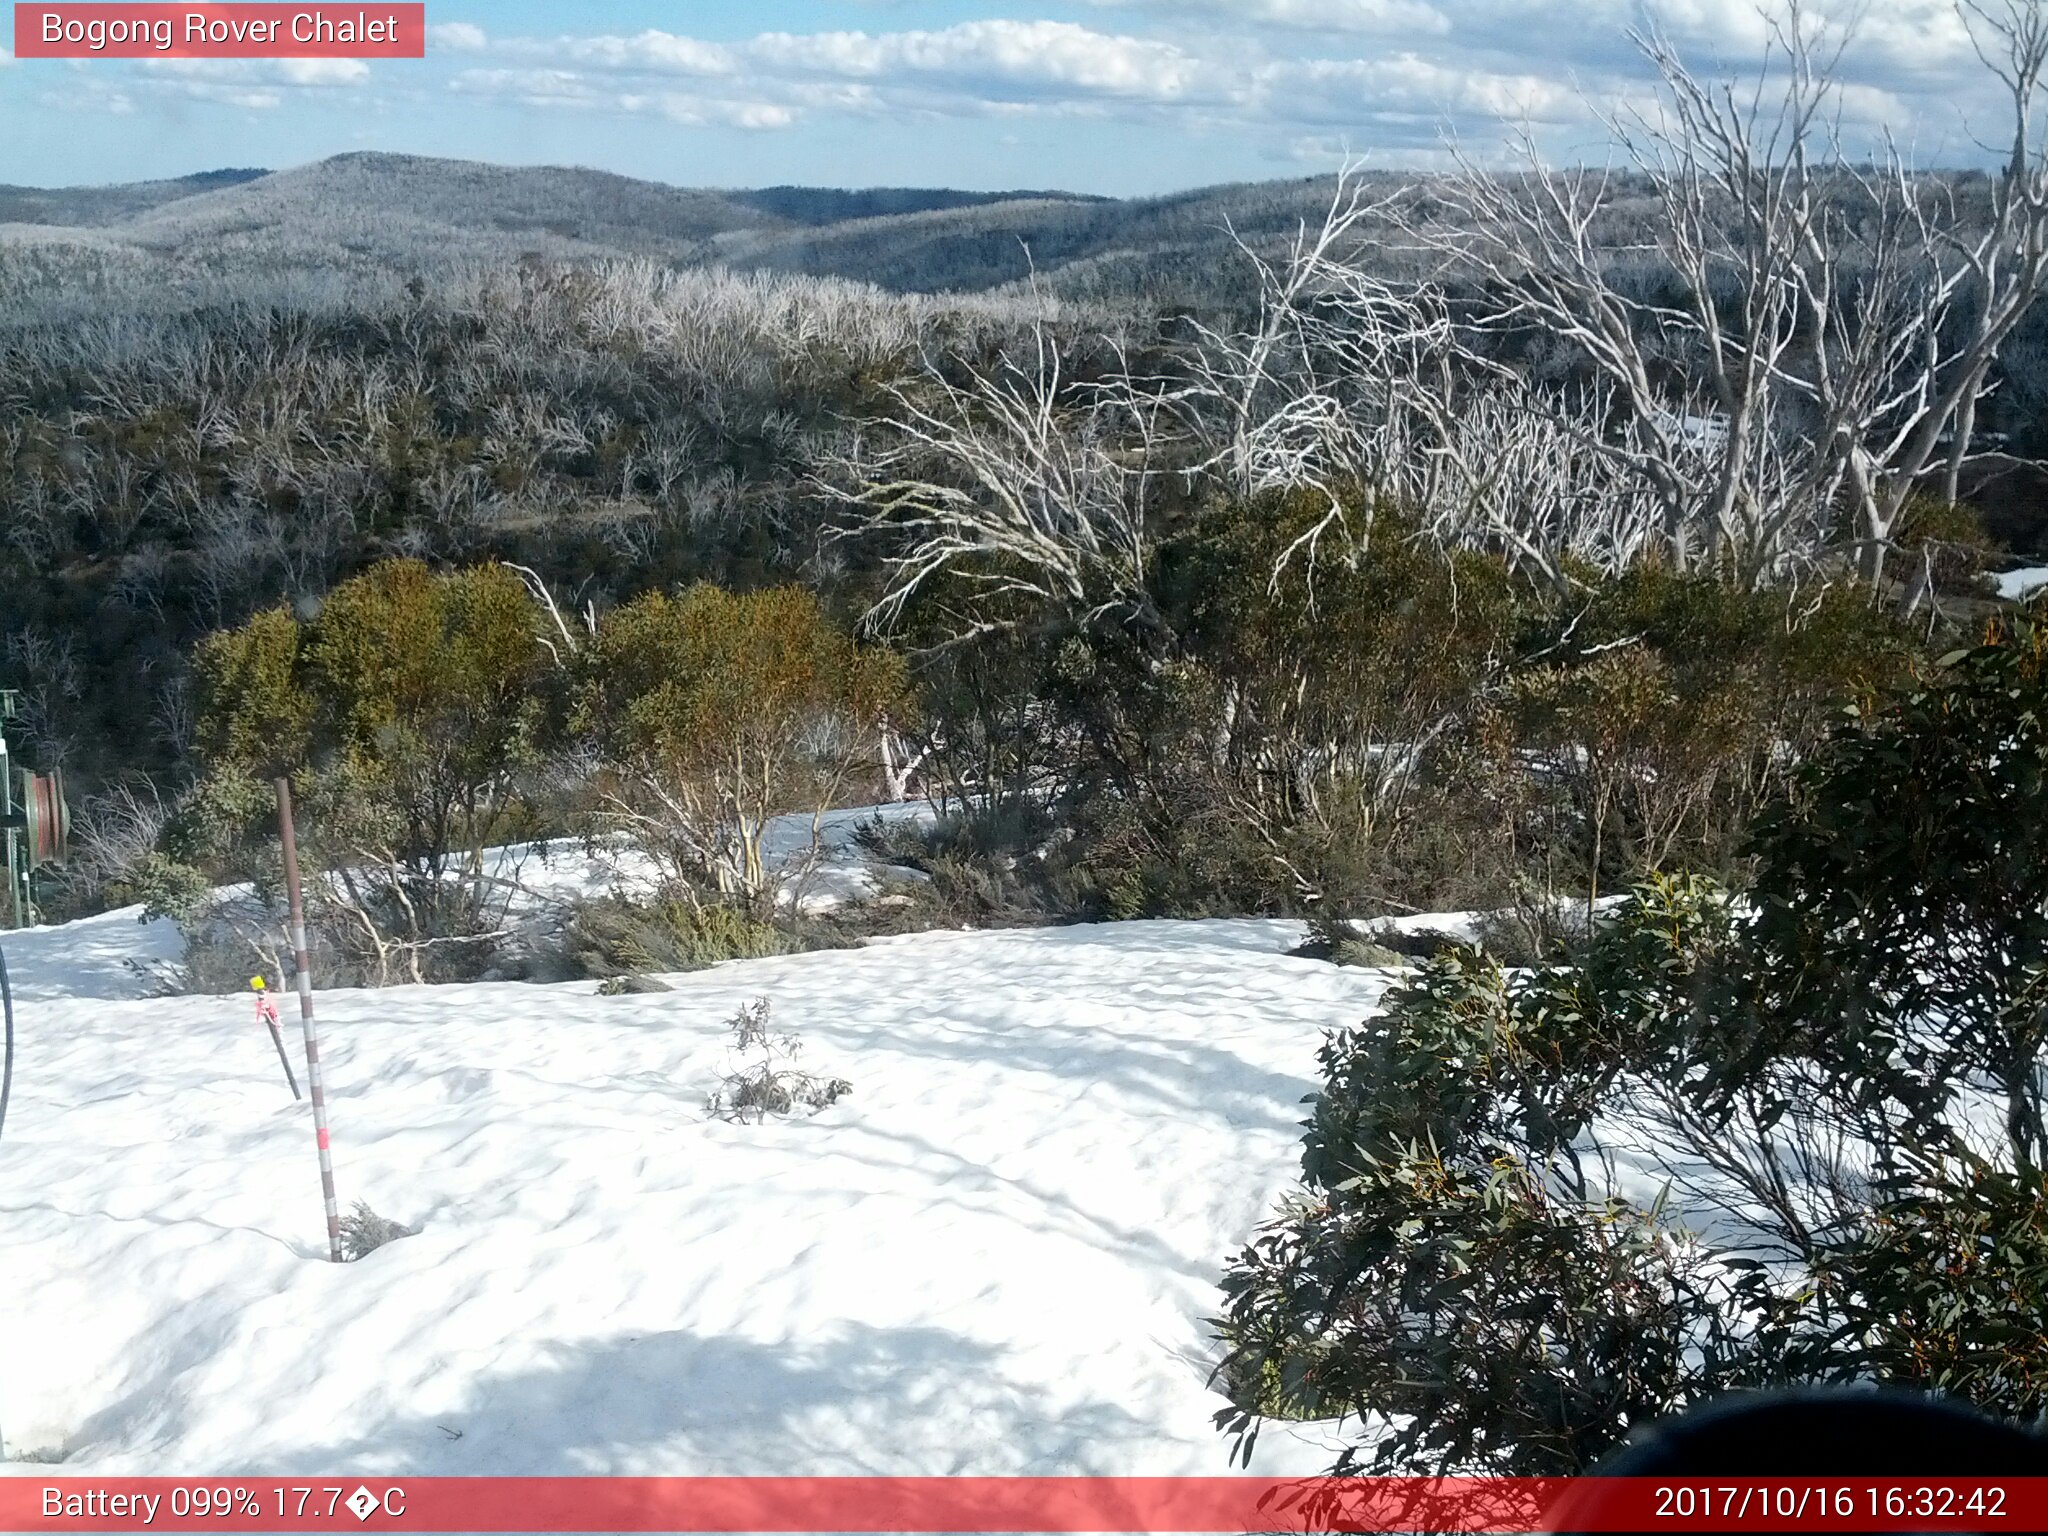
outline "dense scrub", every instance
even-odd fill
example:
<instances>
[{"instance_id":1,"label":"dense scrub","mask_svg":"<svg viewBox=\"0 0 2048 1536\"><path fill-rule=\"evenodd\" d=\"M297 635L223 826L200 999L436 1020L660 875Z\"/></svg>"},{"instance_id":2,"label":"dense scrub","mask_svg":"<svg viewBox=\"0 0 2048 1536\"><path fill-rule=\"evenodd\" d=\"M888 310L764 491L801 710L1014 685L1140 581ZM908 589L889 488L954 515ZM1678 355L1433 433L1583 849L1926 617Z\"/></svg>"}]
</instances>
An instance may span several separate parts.
<instances>
[{"instance_id":1,"label":"dense scrub","mask_svg":"<svg viewBox=\"0 0 2048 1536\"><path fill-rule=\"evenodd\" d=\"M1790 763L1848 705L1902 674L1917 642L1849 587L1802 597L1644 566L1610 578L1588 571L1564 589L1515 575L1498 556L1440 548L1384 511L1365 545L1276 559L1325 513L1313 493L1216 502L1190 512L1161 540L1141 622L1111 612L1088 621L1045 613L921 655L923 776L929 790L956 814L932 844L926 867L962 892L966 910L1012 907L1104 916L1319 912L1336 916L1587 899L1663 868L1685 866L1737 877L1748 820L1781 788ZM944 623L959 599L941 583L906 611L906 635ZM1005 866L974 895L959 873L962 859Z\"/></svg>"},{"instance_id":2,"label":"dense scrub","mask_svg":"<svg viewBox=\"0 0 2048 1536\"><path fill-rule=\"evenodd\" d=\"M252 963L279 968L274 779L290 777L302 825L310 921L325 976L379 983L476 974L536 915L520 869L534 844L572 835L594 848L622 835L660 871L651 903L584 902L561 919L560 957L588 974L683 968L785 946L772 924L786 886L804 874L805 850L767 856L762 838L774 816L821 812L872 779L877 721L904 708L899 660L837 629L807 590L787 585L737 597L703 584L674 601L652 593L572 628L537 582L496 563L435 574L419 561L394 560L342 582L308 619L275 607L205 639L196 661L198 778L151 837L129 843L130 859L99 871L112 890L184 919L204 948L238 950Z\"/></svg>"},{"instance_id":3,"label":"dense scrub","mask_svg":"<svg viewBox=\"0 0 2048 1536\"><path fill-rule=\"evenodd\" d=\"M874 409L880 385L926 348L979 351L1010 326L1009 305L969 300L943 308L849 284L673 274L629 264L582 270L533 264L268 296L260 287L158 314L140 306L125 279L90 316L0 326L0 678L25 695L16 749L42 767L62 763L85 790L144 774L175 779L188 769L194 716L187 656L198 638L281 601L310 610L337 582L396 555L446 564L501 558L537 569L572 610L704 578L741 588L802 578L831 588L850 551L821 543L826 511L807 481L822 444Z\"/></svg>"}]
</instances>

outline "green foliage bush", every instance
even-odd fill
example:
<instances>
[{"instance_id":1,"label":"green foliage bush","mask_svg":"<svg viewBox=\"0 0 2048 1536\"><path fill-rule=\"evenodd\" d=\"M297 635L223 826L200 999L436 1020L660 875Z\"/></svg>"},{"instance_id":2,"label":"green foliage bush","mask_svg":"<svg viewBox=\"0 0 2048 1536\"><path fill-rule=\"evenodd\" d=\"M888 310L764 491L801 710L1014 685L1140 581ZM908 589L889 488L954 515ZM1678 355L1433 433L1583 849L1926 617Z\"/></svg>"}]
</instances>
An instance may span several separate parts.
<instances>
[{"instance_id":1,"label":"green foliage bush","mask_svg":"<svg viewBox=\"0 0 2048 1536\"><path fill-rule=\"evenodd\" d=\"M173 853L209 878L256 879L261 893L276 877L274 776L291 775L298 803L310 918L345 974L377 982L474 971L489 951L506 890L486 869L485 850L534 835L541 824L534 777L550 744L553 661L542 642L541 613L519 576L495 564L435 575L419 562L391 560L338 587L309 621L280 607L207 638L194 664L199 683L197 744L204 770L172 828ZM164 881L190 890L191 876Z\"/></svg>"},{"instance_id":2,"label":"green foliage bush","mask_svg":"<svg viewBox=\"0 0 2048 1536\"><path fill-rule=\"evenodd\" d=\"M901 661L886 649L858 644L826 616L813 593L792 585L739 595L701 584L677 598L651 593L605 617L581 663L575 724L595 743L603 768L599 786L604 816L633 833L677 881L705 886L764 915L772 911L780 877L767 864L762 841L771 816L825 810L863 769L878 762L880 723L907 710Z\"/></svg>"},{"instance_id":3,"label":"green foliage bush","mask_svg":"<svg viewBox=\"0 0 2048 1536\"><path fill-rule=\"evenodd\" d=\"M1161 582L1189 658L1185 682L1165 717L1180 726L1177 748L1189 765L1189 796L1211 813L1188 844L1243 848L1263 857L1271 905L1297 909L1310 901L1369 907L1426 893L1432 877L1394 852L1416 847L1421 826L1440 817L1467 740L1465 725L1504 661L1512 635L1513 593L1505 568L1491 557L1440 549L1420 538L1395 510L1360 499L1347 513L1371 535L1358 546L1304 542L1330 508L1326 497L1300 492L1211 507L1162 556Z\"/></svg>"},{"instance_id":4,"label":"green foliage bush","mask_svg":"<svg viewBox=\"0 0 2048 1536\"><path fill-rule=\"evenodd\" d=\"M1793 794L1764 818L1758 830L1757 961L1768 984L1801 1000L1795 1019L1879 1088L1918 1137L1952 1125L1963 1095L1977 1087L1997 1102L2006 1155L2021 1169L2048 1169L2048 867L2048 633L2037 620L2019 616L1993 621L1982 644L1946 656L1902 696L1863 709L1798 775Z\"/></svg>"},{"instance_id":5,"label":"green foliage bush","mask_svg":"<svg viewBox=\"0 0 2048 1536\"><path fill-rule=\"evenodd\" d=\"M1884 1182L1864 1227L1826 1252L1817 1268L1820 1311L1802 1351L1815 1377L1834 1380L1878 1377L1895 1384L1959 1396L2018 1421L2038 1423L2048 1414L2048 1345L2043 1338L2043 1307L2048 1304L2048 1182L2039 1173L2002 1168L1962 1148L1942 1156L1919 1157Z\"/></svg>"},{"instance_id":6,"label":"green foliage bush","mask_svg":"<svg viewBox=\"0 0 2048 1536\"><path fill-rule=\"evenodd\" d=\"M1311 537L1331 506L1323 493L1299 492L1200 504L1170 523L1155 553L1147 611L1080 614L1022 609L1012 594L989 606L986 631L952 644L973 591L963 578L936 581L907 612L906 642L933 644L917 663L939 792L975 806L1027 807L1076 834L1060 863L1068 916L1101 917L1331 912L1336 918L1471 906L1520 909L1540 944L1554 939L1556 897L1586 902L1664 869L1691 867L1738 879L1748 822L1845 706L1902 676L1914 642L1855 590L1826 588L1813 595L1735 587L1715 572L1641 567L1614 577L1576 568L1565 587L1531 584L1490 554L1444 550L1364 492L1346 499L1346 524L1367 537ZM1018 839L984 858L1029 863L1033 840Z\"/></svg>"},{"instance_id":7,"label":"green foliage bush","mask_svg":"<svg viewBox=\"0 0 2048 1536\"><path fill-rule=\"evenodd\" d=\"M1586 1137L1603 1102L1644 1048L1637 1035L1587 996L1584 973L1569 969L1513 976L1482 952L1443 950L1368 1021L1330 1036L1321 1053L1324 1081L1303 1148L1304 1194L1244 1252L1227 1279L1225 1379L1261 1388L1218 1417L1249 1448L1259 1414L1360 1418L1374 1433L1340 1467L1546 1475L1581 1471L1636 1424L1752 1375L1772 1334L1757 1323L1770 1310L1657 1204L1638 1205L1602 1187L1602 1167L1587 1166Z\"/></svg>"},{"instance_id":8,"label":"green foliage bush","mask_svg":"<svg viewBox=\"0 0 2048 1536\"><path fill-rule=\"evenodd\" d=\"M1912 655L1908 639L1858 593L1832 589L1801 607L1786 593L1732 587L1710 572L1681 573L1645 565L1595 583L1567 601L1542 593L1525 608L1520 660L1505 684L1495 727L1497 753L1540 764L1535 781L1520 786L1542 841L1561 853L1589 899L1605 888L1623 888L1660 870L1684 867L1732 876L1752 817L1783 788L1786 771L1847 706L1902 678Z\"/></svg>"},{"instance_id":9,"label":"green foliage bush","mask_svg":"<svg viewBox=\"0 0 2048 1536\"><path fill-rule=\"evenodd\" d=\"M1998 541L1990 534L1980 513L1973 507L1924 495L1912 497L1902 508L1893 536L1908 569L1918 564L1932 578L1937 590L1972 591L1991 558L2000 552Z\"/></svg>"},{"instance_id":10,"label":"green foliage bush","mask_svg":"<svg viewBox=\"0 0 2048 1536\"><path fill-rule=\"evenodd\" d=\"M1355 1414L1370 1437L1345 1458L1386 1470L1580 1472L1635 1423L1727 1389L1797 1380L1898 1382L1951 1392L2004 1416L2031 1421L2048 1405L2048 1190L2041 1141L2048 1047L2048 637L2033 621L2010 620L1838 727L1753 827L1754 890L1739 904L1705 878L1660 879L1636 890L1566 961L1512 973L1478 951L1440 954L1366 1023L1330 1036L1302 1162L1305 1191L1241 1256L1227 1279L1225 1379L1239 1396L1225 1426L1250 1434L1262 1413ZM1625 1198L1616 1149L1664 1180L1671 1202Z\"/></svg>"}]
</instances>

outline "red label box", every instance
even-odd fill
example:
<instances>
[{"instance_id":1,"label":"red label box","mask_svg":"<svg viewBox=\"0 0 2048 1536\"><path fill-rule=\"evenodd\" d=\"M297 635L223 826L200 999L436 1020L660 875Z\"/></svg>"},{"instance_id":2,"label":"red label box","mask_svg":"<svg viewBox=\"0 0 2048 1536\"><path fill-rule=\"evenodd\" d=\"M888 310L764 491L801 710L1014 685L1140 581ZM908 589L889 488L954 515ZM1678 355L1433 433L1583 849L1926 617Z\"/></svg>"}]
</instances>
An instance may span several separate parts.
<instances>
[{"instance_id":1,"label":"red label box","mask_svg":"<svg viewBox=\"0 0 2048 1536\"><path fill-rule=\"evenodd\" d=\"M425 50L425 4L357 0L353 3L195 3L15 3L13 51L17 58L423 58Z\"/></svg>"}]
</instances>

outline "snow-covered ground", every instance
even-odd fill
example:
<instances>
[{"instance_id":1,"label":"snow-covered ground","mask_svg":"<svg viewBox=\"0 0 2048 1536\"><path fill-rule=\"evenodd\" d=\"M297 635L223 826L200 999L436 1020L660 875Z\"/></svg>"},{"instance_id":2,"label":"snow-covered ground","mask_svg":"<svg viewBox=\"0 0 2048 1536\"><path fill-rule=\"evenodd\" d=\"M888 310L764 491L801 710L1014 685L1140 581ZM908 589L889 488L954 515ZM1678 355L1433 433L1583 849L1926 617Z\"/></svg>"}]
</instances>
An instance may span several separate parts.
<instances>
[{"instance_id":1,"label":"snow-covered ground","mask_svg":"<svg viewBox=\"0 0 2048 1536\"><path fill-rule=\"evenodd\" d=\"M1217 1473L1227 1470L1208 1378L1219 1269L1291 1181L1320 1032L1366 1012L1389 978L1285 956L1301 929L1268 922L1138 923L1054 930L925 934L671 977L672 992L605 999L591 983L475 985L328 993L318 999L340 1194L422 1230L345 1267L327 1263L309 1109L293 1100L245 998L146 999L126 958L164 958L176 936L125 913L0 939L15 979L20 1042L14 1100L0 1144L0 1433L9 1457L61 1452L66 1473ZM852 1080L852 1096L806 1121L741 1127L708 1117L703 1102L729 1064L727 1020L756 996L805 1044L800 1065ZM1322 1432L1274 1428L1261 1437L1255 1471L1320 1471L1334 1449Z\"/></svg>"},{"instance_id":2,"label":"snow-covered ground","mask_svg":"<svg viewBox=\"0 0 2048 1536\"><path fill-rule=\"evenodd\" d=\"M2000 596L2009 601L2019 601L2027 598L2048 585L2048 567L2027 567L1994 574L1992 578Z\"/></svg>"},{"instance_id":3,"label":"snow-covered ground","mask_svg":"<svg viewBox=\"0 0 2048 1536\"><path fill-rule=\"evenodd\" d=\"M765 864L781 876L781 903L815 913L874 896L889 882L924 878L914 870L875 863L859 848L858 833L876 822L931 824L936 815L928 802L913 801L900 804L854 807L826 812L816 820L804 815L779 816L768 823L761 845ZM661 883L661 867L623 837L611 837L588 846L573 839L492 849L488 873L517 883L528 897L542 902L614 892L643 896Z\"/></svg>"}]
</instances>

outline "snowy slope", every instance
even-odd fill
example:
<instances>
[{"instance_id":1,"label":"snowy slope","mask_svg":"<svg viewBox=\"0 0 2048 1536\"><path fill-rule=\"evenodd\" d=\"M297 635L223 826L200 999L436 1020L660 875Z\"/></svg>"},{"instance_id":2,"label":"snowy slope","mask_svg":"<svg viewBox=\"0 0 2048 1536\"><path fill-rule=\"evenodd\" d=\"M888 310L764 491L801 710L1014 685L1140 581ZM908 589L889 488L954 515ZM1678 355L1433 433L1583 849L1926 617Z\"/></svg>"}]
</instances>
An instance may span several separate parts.
<instances>
[{"instance_id":1,"label":"snowy slope","mask_svg":"<svg viewBox=\"0 0 2048 1536\"><path fill-rule=\"evenodd\" d=\"M17 978L20 1048L15 1098L0 1149L0 1426L8 1456L61 1450L67 1473L1214 1473L1227 1470L1207 1378L1219 1268L1291 1180L1320 1031L1364 1013L1387 978L1284 956L1300 929L1281 923L1140 923L1058 930L928 934L673 977L673 993L601 999L590 985L476 985L325 994L319 1000L341 1196L424 1229L347 1267L327 1264L309 1111L290 1099L270 1044L241 998L140 999L122 956L163 952L169 938L126 914L0 939ZM703 1097L730 1063L725 1021L757 995L805 1042L802 1065L853 1081L852 1097L803 1123L742 1127L707 1118ZM1321 1470L1332 1450L1315 1432L1266 1433L1257 1470Z\"/></svg>"}]
</instances>

